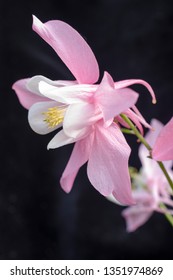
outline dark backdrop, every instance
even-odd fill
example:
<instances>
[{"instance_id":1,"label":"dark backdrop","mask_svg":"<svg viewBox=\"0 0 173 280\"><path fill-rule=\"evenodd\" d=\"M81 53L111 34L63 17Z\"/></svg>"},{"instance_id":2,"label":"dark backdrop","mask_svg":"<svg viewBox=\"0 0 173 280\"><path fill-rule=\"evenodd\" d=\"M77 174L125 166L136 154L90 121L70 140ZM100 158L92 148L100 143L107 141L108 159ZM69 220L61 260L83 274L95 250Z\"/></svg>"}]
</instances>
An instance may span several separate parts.
<instances>
[{"instance_id":1,"label":"dark backdrop","mask_svg":"<svg viewBox=\"0 0 173 280\"><path fill-rule=\"evenodd\" d=\"M173 231L164 217L158 214L154 214L148 223L133 233L129 234L125 232L125 223L121 215L122 208L111 203L94 190L87 179L85 166L81 169L71 193L67 195L60 189L59 179L70 155L72 146L66 146L50 152L45 149L52 135L40 136L34 133L30 128L27 121L27 111L21 107L15 94L11 89L11 85L18 79L40 74L44 75L52 79L69 79L73 77L51 48L36 34L31 29L33 13L43 22L53 19L58 19L66 21L79 31L89 44L97 56L102 77L104 69L108 71L115 80L131 78L140 78L148 81L155 90L158 101L157 105L152 105L150 96L142 86L134 87L142 93L137 105L148 121L154 117L165 123L172 117L173 91L173 80L172 76L173 54L173 6L171 0L147 0L143 1L135 0L60 0L20 1L0 0L0 100L0 142L1 146L0 161L0 259L146 259L161 259L172 258L170 245L173 241ZM138 145L132 136L128 140L133 149L130 161L132 165L140 166L137 154Z\"/></svg>"}]
</instances>

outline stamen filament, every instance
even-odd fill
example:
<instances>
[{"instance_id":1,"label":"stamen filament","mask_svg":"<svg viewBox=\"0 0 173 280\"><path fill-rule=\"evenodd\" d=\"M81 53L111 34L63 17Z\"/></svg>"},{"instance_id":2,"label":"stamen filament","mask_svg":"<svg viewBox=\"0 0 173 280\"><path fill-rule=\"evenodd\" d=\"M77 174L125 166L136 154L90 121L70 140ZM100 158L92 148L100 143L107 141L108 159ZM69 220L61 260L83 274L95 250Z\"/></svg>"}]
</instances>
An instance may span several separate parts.
<instances>
[{"instance_id":1,"label":"stamen filament","mask_svg":"<svg viewBox=\"0 0 173 280\"><path fill-rule=\"evenodd\" d=\"M47 123L49 128L53 128L57 126L61 123L62 123L64 119L65 109L66 111L66 106L61 107L55 106L57 107L48 108L48 111L44 112L43 113L44 117L45 116L44 122L46 122Z\"/></svg>"}]
</instances>

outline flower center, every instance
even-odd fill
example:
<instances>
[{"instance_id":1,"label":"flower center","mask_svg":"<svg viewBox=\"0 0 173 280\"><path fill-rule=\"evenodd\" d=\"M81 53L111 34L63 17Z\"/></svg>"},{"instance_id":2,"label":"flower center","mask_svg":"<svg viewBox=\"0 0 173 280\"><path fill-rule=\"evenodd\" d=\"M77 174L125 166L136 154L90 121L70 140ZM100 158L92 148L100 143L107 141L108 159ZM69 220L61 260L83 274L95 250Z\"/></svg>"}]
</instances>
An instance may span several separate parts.
<instances>
[{"instance_id":1,"label":"flower center","mask_svg":"<svg viewBox=\"0 0 173 280\"><path fill-rule=\"evenodd\" d=\"M43 114L45 117L44 122L46 122L47 123L49 128L53 128L57 126L58 125L63 122L64 118L64 114L65 112L66 106L62 107L54 107L50 108L45 112L43 112Z\"/></svg>"}]
</instances>

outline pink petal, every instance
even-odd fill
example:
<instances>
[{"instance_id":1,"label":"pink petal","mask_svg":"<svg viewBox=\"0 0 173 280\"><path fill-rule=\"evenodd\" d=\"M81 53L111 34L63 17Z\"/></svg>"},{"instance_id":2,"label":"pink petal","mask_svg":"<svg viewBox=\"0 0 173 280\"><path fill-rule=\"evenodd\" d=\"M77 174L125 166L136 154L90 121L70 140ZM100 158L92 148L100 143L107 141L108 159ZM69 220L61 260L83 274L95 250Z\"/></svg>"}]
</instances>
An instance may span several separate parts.
<instances>
[{"instance_id":1,"label":"pink petal","mask_svg":"<svg viewBox=\"0 0 173 280\"><path fill-rule=\"evenodd\" d=\"M148 123L147 122L139 111L135 105L132 107L132 108L136 116L140 122L142 124L147 128L152 129L151 125Z\"/></svg>"},{"instance_id":2,"label":"pink petal","mask_svg":"<svg viewBox=\"0 0 173 280\"><path fill-rule=\"evenodd\" d=\"M114 87L114 83L110 75L106 72L105 72L102 80L101 83L98 88L95 95L95 99L103 114L104 120L106 121L114 117L115 117L135 104L137 100L138 96L138 94L132 90L127 88L123 89L115 89Z\"/></svg>"},{"instance_id":3,"label":"pink petal","mask_svg":"<svg viewBox=\"0 0 173 280\"><path fill-rule=\"evenodd\" d=\"M137 206L133 206L129 207L122 211L122 216L125 218L126 222L126 228L128 232L132 232L134 231L141 226L147 222L147 221L151 216L153 212L149 209L145 209L144 207L136 205Z\"/></svg>"},{"instance_id":4,"label":"pink petal","mask_svg":"<svg viewBox=\"0 0 173 280\"><path fill-rule=\"evenodd\" d=\"M115 120L115 121L119 123L126 128L128 128L129 130L130 127L122 118L120 115L116 117Z\"/></svg>"},{"instance_id":5,"label":"pink petal","mask_svg":"<svg viewBox=\"0 0 173 280\"><path fill-rule=\"evenodd\" d=\"M14 83L12 87L12 88L16 93L18 97L19 101L24 108L29 109L34 103L39 102L45 101L49 101L49 99L45 97L40 96L32 92L27 88L27 84L30 80L30 78L26 78L26 79L19 80Z\"/></svg>"},{"instance_id":6,"label":"pink petal","mask_svg":"<svg viewBox=\"0 0 173 280\"><path fill-rule=\"evenodd\" d=\"M63 173L61 178L60 183L62 187L67 193L71 190L76 176L81 166L85 164L87 161L89 157L90 152L93 138L93 136L92 134L88 136L88 137L77 142L74 147L70 158L68 163Z\"/></svg>"},{"instance_id":7,"label":"pink petal","mask_svg":"<svg viewBox=\"0 0 173 280\"><path fill-rule=\"evenodd\" d=\"M89 179L92 185L104 196L108 196L112 193L119 202L125 205L132 204L134 203L132 196L131 190L131 186L128 168L128 161L130 153L130 149L123 135L117 125L113 124L107 128L103 127L101 123L96 126L94 139L87 170Z\"/></svg>"},{"instance_id":8,"label":"pink petal","mask_svg":"<svg viewBox=\"0 0 173 280\"><path fill-rule=\"evenodd\" d=\"M128 80L124 80L116 82L115 83L115 88L119 89L121 88L128 87L135 84L140 84L146 87L150 93L152 97L152 103L154 104L156 103L156 99L155 94L152 88L146 81L139 79L130 79Z\"/></svg>"},{"instance_id":9,"label":"pink petal","mask_svg":"<svg viewBox=\"0 0 173 280\"><path fill-rule=\"evenodd\" d=\"M171 119L162 129L157 139L153 148L152 155L153 158L158 161L162 161L173 160L173 118L171 118Z\"/></svg>"},{"instance_id":10,"label":"pink petal","mask_svg":"<svg viewBox=\"0 0 173 280\"><path fill-rule=\"evenodd\" d=\"M129 117L139 130L142 135L143 135L143 128L140 122L138 116L131 110L129 109L125 112L123 113L128 117Z\"/></svg>"},{"instance_id":11,"label":"pink petal","mask_svg":"<svg viewBox=\"0 0 173 280\"><path fill-rule=\"evenodd\" d=\"M72 73L79 83L94 83L98 80L99 74L99 70L97 62L95 57L92 51L89 46L81 36L78 32L69 25L64 22L56 20L50 21L43 24L40 20L33 16L33 30L39 34L55 51Z\"/></svg>"}]
</instances>

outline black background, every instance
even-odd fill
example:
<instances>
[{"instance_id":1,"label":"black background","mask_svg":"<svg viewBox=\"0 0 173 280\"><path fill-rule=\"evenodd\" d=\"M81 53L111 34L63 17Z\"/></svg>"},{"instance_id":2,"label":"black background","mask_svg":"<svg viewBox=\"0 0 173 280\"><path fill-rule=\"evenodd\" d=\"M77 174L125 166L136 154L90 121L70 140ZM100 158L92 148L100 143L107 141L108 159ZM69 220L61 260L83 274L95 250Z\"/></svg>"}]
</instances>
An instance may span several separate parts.
<instances>
[{"instance_id":1,"label":"black background","mask_svg":"<svg viewBox=\"0 0 173 280\"><path fill-rule=\"evenodd\" d=\"M173 95L173 8L172 1L164 0L78 0L20 1L0 0L0 136L0 243L0 259L167 259L171 258L171 245L173 241L173 230L164 217L156 213L152 217L146 224L135 232L130 234L126 233L124 220L121 216L122 208L111 203L94 190L88 180L86 174L86 165L82 168L78 175L71 193L67 195L60 189L59 179L64 169L72 149L71 145L54 150L47 151L46 147L52 135L41 136L34 133L30 128L27 121L27 111L21 107L11 87L16 80L40 74L52 79L73 79L72 75L49 46L31 29L33 13L43 22L53 19L60 19L72 25L87 41L96 55L100 68L101 78L105 69L117 80L132 78L140 78L148 81L156 92L158 104L154 106L148 93L141 85L133 87L141 93L138 103L138 107L149 122L154 117L165 123L172 117ZM137 156L138 144L132 136L127 139L133 150L130 160L130 164L140 168L140 163Z\"/></svg>"}]
</instances>

